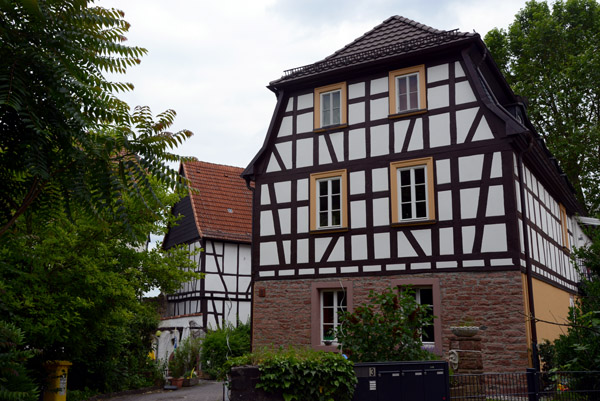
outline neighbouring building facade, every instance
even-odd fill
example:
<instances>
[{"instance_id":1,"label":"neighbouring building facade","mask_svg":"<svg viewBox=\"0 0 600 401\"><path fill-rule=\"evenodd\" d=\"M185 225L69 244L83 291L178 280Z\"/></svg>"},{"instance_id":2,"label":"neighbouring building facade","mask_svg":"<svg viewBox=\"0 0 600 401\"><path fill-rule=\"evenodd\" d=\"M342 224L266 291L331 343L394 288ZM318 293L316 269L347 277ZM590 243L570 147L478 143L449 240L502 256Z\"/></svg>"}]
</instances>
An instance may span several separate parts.
<instances>
[{"instance_id":1,"label":"neighbouring building facade","mask_svg":"<svg viewBox=\"0 0 600 401\"><path fill-rule=\"evenodd\" d=\"M162 360L169 355L177 344L193 332L200 332L221 327L225 324L247 323L250 319L251 297L251 207L252 193L241 176L242 168L197 161L188 161L181 164L180 173L189 180L190 187L189 194L174 206L173 214L181 217L176 226L170 228L163 241L163 247L167 249L177 245L184 245L191 251L196 251L193 257L197 267L195 271L202 274L203 278L185 283L176 294L167 294L166 312L160 324L161 334L158 340L159 356Z\"/></svg>"},{"instance_id":2,"label":"neighbouring building facade","mask_svg":"<svg viewBox=\"0 0 600 401\"><path fill-rule=\"evenodd\" d=\"M584 213L559 167L528 120L523 100L511 91L478 34L438 30L396 15L320 62L291 70L268 86L278 98L264 144L242 175L255 188L253 202L252 265L253 285L252 320L253 346L310 345L317 349L336 350L336 344L330 333L338 324L337 311L365 302L370 289L412 285L419 302L430 305L436 318L425 339L442 356L449 352L450 327L470 318L487 329L481 332L485 371L523 369L531 363L528 354L533 339L556 338L558 325L531 322L531 307L537 319L562 322L577 291L578 274L569 262L571 248L587 241L574 216Z\"/></svg>"}]
</instances>

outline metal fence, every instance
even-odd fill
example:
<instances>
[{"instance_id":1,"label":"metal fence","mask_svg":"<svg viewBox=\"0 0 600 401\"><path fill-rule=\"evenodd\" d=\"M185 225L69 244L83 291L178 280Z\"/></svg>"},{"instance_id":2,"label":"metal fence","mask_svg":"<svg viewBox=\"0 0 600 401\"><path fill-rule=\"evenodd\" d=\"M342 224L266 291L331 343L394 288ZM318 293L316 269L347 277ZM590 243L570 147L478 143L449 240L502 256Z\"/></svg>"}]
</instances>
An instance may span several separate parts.
<instances>
[{"instance_id":1,"label":"metal fence","mask_svg":"<svg viewBox=\"0 0 600 401\"><path fill-rule=\"evenodd\" d=\"M515 373L458 374L450 377L451 401L471 401L475 400L488 401L600 401L600 371L571 372L537 372L533 369L528 369L527 372Z\"/></svg>"}]
</instances>

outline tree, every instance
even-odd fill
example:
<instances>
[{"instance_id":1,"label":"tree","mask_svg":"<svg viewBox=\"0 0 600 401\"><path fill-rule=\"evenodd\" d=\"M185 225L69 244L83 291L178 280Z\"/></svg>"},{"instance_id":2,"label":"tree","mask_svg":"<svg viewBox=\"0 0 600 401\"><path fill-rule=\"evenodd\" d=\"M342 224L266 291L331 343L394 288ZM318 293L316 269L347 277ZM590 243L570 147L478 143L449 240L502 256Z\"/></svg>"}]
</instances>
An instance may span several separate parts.
<instances>
[{"instance_id":1,"label":"tree","mask_svg":"<svg viewBox=\"0 0 600 401\"><path fill-rule=\"evenodd\" d=\"M176 113L169 111L159 116L160 124L147 126L149 109L139 109L131 116L128 106L113 94L133 89L132 84L108 81L103 74L107 72L124 73L128 67L139 63L146 49L124 46L125 34L130 28L121 11L91 6L92 0L1 0L0 9L0 176L3 186L0 196L0 236L4 235L31 207L50 218L57 208L68 214L74 204L78 204L79 212L97 219L117 216L127 223L129 218L119 206L126 197L138 197L144 202L149 198L156 198L148 178L150 174L163 185L176 186L179 181L177 173L166 163L181 160L169 151L192 133L186 130L173 134L163 130L172 121Z\"/></svg>"},{"instance_id":2,"label":"tree","mask_svg":"<svg viewBox=\"0 0 600 401\"><path fill-rule=\"evenodd\" d=\"M433 318L425 306L419 305L414 296L414 292L410 288L396 289L387 288L380 294L374 293L372 289L369 294L369 302L359 306L352 312L342 312L340 319L340 325L335 333L341 349L353 362L394 361L422 360L431 359L432 354L423 349L422 336L422 327L433 323Z\"/></svg>"},{"instance_id":3,"label":"tree","mask_svg":"<svg viewBox=\"0 0 600 401\"><path fill-rule=\"evenodd\" d=\"M515 93L525 96L529 102L528 111L532 124L544 138L549 149L553 153L576 190L579 201L593 214L600 212L600 13L600 5L594 0L559 0L550 5L532 0L518 13L507 31L495 28L485 36L485 41L493 56Z\"/></svg>"},{"instance_id":4,"label":"tree","mask_svg":"<svg viewBox=\"0 0 600 401\"><path fill-rule=\"evenodd\" d=\"M132 222L130 228L117 219L109 220L110 212L102 220L90 221L79 208L72 209L70 215L56 213L49 221L44 214L27 213L28 225L18 224L11 234L0 239L0 314L25 332L27 345L42 352L36 360L38 370L44 360L65 359L75 364L69 388L88 387L102 391L119 390L127 387L144 366L150 348L151 336L158 327L158 314L155 308L142 302L142 295L152 287L158 287L168 293L179 289L180 283L196 276L186 248L172 248L166 251L159 246L148 250L145 244L150 234L162 234L171 220L170 207L181 197L176 193L170 193L153 182L153 191L160 197L145 206L138 198L125 197L122 205Z\"/></svg>"}]
</instances>

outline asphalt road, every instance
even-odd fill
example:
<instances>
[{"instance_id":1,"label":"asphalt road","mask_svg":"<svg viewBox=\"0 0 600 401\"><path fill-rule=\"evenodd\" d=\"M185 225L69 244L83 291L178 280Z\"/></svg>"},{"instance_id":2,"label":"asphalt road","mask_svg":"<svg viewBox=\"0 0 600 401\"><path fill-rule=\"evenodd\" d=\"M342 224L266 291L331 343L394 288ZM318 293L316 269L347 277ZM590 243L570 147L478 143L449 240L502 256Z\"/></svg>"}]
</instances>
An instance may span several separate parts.
<instances>
[{"instance_id":1,"label":"asphalt road","mask_svg":"<svg viewBox=\"0 0 600 401\"><path fill-rule=\"evenodd\" d=\"M104 401L176 401L180 400L197 401L223 401L223 383L214 381L201 381L197 386L189 387L184 387L177 390L158 390L147 393L115 397Z\"/></svg>"}]
</instances>

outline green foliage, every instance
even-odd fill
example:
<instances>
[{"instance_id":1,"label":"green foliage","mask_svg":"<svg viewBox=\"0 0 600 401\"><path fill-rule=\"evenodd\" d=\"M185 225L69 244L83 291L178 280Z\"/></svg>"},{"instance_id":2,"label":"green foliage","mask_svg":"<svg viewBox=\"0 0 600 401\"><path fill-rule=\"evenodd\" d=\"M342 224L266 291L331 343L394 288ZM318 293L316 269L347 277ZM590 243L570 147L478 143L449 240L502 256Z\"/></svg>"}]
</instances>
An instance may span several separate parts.
<instances>
[{"instance_id":1,"label":"green foliage","mask_svg":"<svg viewBox=\"0 0 600 401\"><path fill-rule=\"evenodd\" d=\"M594 0L557 0L550 7L547 2L539 2L532 0L518 13L507 31L495 29L486 34L485 42L515 93L525 96L529 101L528 113L535 128L544 138L549 149L558 160L577 192L579 200L593 213L600 212L600 159L598 155L600 144L600 55L597 48L600 41L600 5Z\"/></svg>"},{"instance_id":2,"label":"green foliage","mask_svg":"<svg viewBox=\"0 0 600 401\"><path fill-rule=\"evenodd\" d=\"M24 336L21 330L13 324L0 320L0 401L36 401L38 398L39 390L30 376L26 366L27 361L33 357L35 353L32 349L24 349Z\"/></svg>"},{"instance_id":3,"label":"green foliage","mask_svg":"<svg viewBox=\"0 0 600 401\"><path fill-rule=\"evenodd\" d=\"M568 370L593 370L600 371L600 232L596 230L589 232L592 241L589 245L575 250L573 256L573 260L579 260L582 266L585 266L585 271L582 271L581 293L577 300L575 307L570 309L569 318L569 327L566 335L562 335L554 342L555 354L555 365L561 369Z\"/></svg>"},{"instance_id":4,"label":"green foliage","mask_svg":"<svg viewBox=\"0 0 600 401\"><path fill-rule=\"evenodd\" d=\"M200 359L200 354L202 339L189 336L175 349L172 360L169 361L169 373L171 376L176 378L181 377L189 377L192 371L197 371Z\"/></svg>"},{"instance_id":5,"label":"green foliage","mask_svg":"<svg viewBox=\"0 0 600 401\"><path fill-rule=\"evenodd\" d=\"M79 208L80 217L109 220L117 218L130 227L135 223L121 206L126 198L137 198L144 203L157 198L147 177L152 176L163 185L176 186L180 180L168 163L182 159L169 152L192 133L186 130L176 133L166 131L173 121L175 113L170 110L159 115L155 124L147 107L137 108L132 115L128 106L113 94L134 88L130 83L110 82L104 77L105 73L124 73L127 68L139 63L146 50L142 48L125 46L123 42L130 25L124 20L122 11L94 6L92 0L21 1L5 0L0 3L0 124L0 181L4 184L0 196L0 236L5 235L30 208L50 219L56 212L69 214L74 204Z\"/></svg>"},{"instance_id":6,"label":"green foliage","mask_svg":"<svg viewBox=\"0 0 600 401\"><path fill-rule=\"evenodd\" d=\"M371 290L369 294L369 302L356 307L353 313L345 312L341 314L340 325L336 333L340 349L354 362L427 360L433 358L432 354L423 349L422 336L422 326L432 324L433 318L426 307L415 302L414 291L407 287L401 289L386 289L378 295Z\"/></svg>"},{"instance_id":7,"label":"green foliage","mask_svg":"<svg viewBox=\"0 0 600 401\"><path fill-rule=\"evenodd\" d=\"M159 246L153 249L146 249L146 240L151 233L158 234L165 232L170 218L170 206L179 199L178 194L169 193L156 184L154 190L160 198L151 204L152 212L137 199L124 198L123 206L136 224L131 232L121 221L113 220L108 223L90 221L86 218L80 218L80 209L71 209L71 217L58 213L50 220L31 211L27 212L28 224L17 224L10 234L0 238L0 313L16 323L25 332L27 344L42 351L37 366L44 360L67 359L75 364L68 381L71 388L80 389L87 387L104 391L113 391L146 385L146 375L154 369L146 357L151 348L151 334L155 332L158 324L158 317L155 306L141 301L143 293L153 287L160 287L166 292L173 292L183 282L196 276L185 269L193 269L187 251L178 248L165 251Z\"/></svg>"},{"instance_id":8,"label":"green foliage","mask_svg":"<svg viewBox=\"0 0 600 401\"><path fill-rule=\"evenodd\" d=\"M223 380L226 375L228 367L226 365L228 359L240 356L251 351L250 340L250 326L247 322L246 324L238 323L237 327L226 325L219 329L207 332L202 344L201 361L202 371L219 380Z\"/></svg>"},{"instance_id":9,"label":"green foliage","mask_svg":"<svg viewBox=\"0 0 600 401\"><path fill-rule=\"evenodd\" d=\"M235 366L254 365L258 366L261 374L257 387L271 393L281 393L285 401L348 401L352 399L355 385L357 381L352 363L339 354L300 348L281 349L274 351L265 350L233 359L227 364L231 367Z\"/></svg>"}]
</instances>

